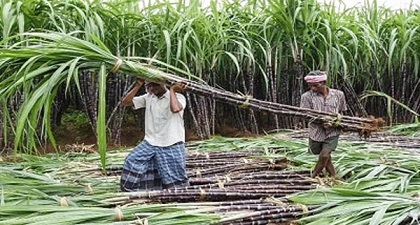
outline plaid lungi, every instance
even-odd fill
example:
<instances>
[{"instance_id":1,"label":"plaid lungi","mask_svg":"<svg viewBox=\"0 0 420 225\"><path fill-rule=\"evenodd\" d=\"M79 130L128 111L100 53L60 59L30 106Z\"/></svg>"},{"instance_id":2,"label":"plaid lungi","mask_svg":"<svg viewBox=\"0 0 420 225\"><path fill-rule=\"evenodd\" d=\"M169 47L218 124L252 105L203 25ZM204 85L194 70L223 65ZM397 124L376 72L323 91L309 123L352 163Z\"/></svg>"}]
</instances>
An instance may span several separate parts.
<instances>
[{"instance_id":1,"label":"plaid lungi","mask_svg":"<svg viewBox=\"0 0 420 225\"><path fill-rule=\"evenodd\" d=\"M170 146L164 147L152 146L147 141L143 141L133 149L126 158L124 164L122 173L120 186L122 191L158 190L168 187L179 187L188 185L188 180L186 172L186 156L184 144L181 142Z\"/></svg>"}]
</instances>

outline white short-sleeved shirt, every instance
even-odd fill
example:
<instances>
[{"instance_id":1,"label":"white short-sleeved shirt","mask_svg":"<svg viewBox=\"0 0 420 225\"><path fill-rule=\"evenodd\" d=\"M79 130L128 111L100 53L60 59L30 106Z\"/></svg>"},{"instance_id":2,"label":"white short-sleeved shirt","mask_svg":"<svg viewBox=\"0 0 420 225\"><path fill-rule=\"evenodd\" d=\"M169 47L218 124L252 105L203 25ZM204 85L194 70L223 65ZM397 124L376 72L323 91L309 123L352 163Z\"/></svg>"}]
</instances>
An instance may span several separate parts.
<instances>
[{"instance_id":1,"label":"white short-sleeved shirt","mask_svg":"<svg viewBox=\"0 0 420 225\"><path fill-rule=\"evenodd\" d=\"M170 108L170 93L168 89L166 93L159 98L153 94L149 93L139 96L133 98L134 109L145 108L145 137L144 139L152 145L163 147L172 145L178 142L185 142L185 130L184 126L183 113L186 106L186 99L182 94L176 93L176 97L181 104L183 109L177 113L173 113Z\"/></svg>"}]
</instances>

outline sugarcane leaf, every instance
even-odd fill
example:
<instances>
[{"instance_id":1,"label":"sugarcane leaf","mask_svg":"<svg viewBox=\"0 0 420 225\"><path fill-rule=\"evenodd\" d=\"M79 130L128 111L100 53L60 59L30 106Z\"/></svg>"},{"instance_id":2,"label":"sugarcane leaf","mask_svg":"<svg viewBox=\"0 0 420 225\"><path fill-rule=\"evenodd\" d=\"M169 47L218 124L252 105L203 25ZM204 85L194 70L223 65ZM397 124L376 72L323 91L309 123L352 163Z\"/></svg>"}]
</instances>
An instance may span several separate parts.
<instances>
[{"instance_id":1,"label":"sugarcane leaf","mask_svg":"<svg viewBox=\"0 0 420 225\"><path fill-rule=\"evenodd\" d=\"M167 51L166 54L166 59L168 63L170 61L171 53L171 38L168 30L164 30L162 31L163 33L165 38L165 42Z\"/></svg>"},{"instance_id":2,"label":"sugarcane leaf","mask_svg":"<svg viewBox=\"0 0 420 225\"><path fill-rule=\"evenodd\" d=\"M12 174L16 174L25 178L27 177L30 178L48 183L48 184L52 184L57 183L59 182L51 178L44 176L43 176L25 171L21 171L9 168L4 167L0 167L0 171L3 171L1 170L8 172Z\"/></svg>"},{"instance_id":3,"label":"sugarcane leaf","mask_svg":"<svg viewBox=\"0 0 420 225\"><path fill-rule=\"evenodd\" d=\"M0 206L4 206L5 205L4 192L3 185L1 188L1 195L0 202Z\"/></svg>"},{"instance_id":4,"label":"sugarcane leaf","mask_svg":"<svg viewBox=\"0 0 420 225\"><path fill-rule=\"evenodd\" d=\"M399 101L393 98L385 93L371 90L372 91L366 91L365 94L362 95L361 99L363 99L369 97L373 97L375 96L382 97L386 98L388 104L387 105L388 108L387 109L388 113L391 113L391 103L393 102L402 108L408 111L416 116L420 116L417 112L413 110Z\"/></svg>"},{"instance_id":5,"label":"sugarcane leaf","mask_svg":"<svg viewBox=\"0 0 420 225\"><path fill-rule=\"evenodd\" d=\"M332 190L338 194L341 195L355 197L375 197L379 196L378 194L374 193L367 192L363 191L353 190L341 188L333 188Z\"/></svg>"},{"instance_id":6,"label":"sugarcane leaf","mask_svg":"<svg viewBox=\"0 0 420 225\"><path fill-rule=\"evenodd\" d=\"M312 222L306 223L304 224L311 225L319 225L332 224L333 219L331 218L323 217L325 218L322 218ZM301 221L306 221L303 219L301 219Z\"/></svg>"},{"instance_id":7,"label":"sugarcane leaf","mask_svg":"<svg viewBox=\"0 0 420 225\"><path fill-rule=\"evenodd\" d=\"M396 179L387 179L375 180L367 179L363 178L363 180L357 180L347 185L344 186L347 188L351 188L360 190L364 190L368 189L371 190L375 188L377 188L380 190L382 189L384 185L392 184L399 179L395 178Z\"/></svg>"},{"instance_id":8,"label":"sugarcane leaf","mask_svg":"<svg viewBox=\"0 0 420 225\"><path fill-rule=\"evenodd\" d=\"M402 222L408 218L409 214L410 213L405 212L407 213L402 213L400 212L397 218L393 220L395 221L392 222L392 225L398 225L402 223Z\"/></svg>"},{"instance_id":9,"label":"sugarcane leaf","mask_svg":"<svg viewBox=\"0 0 420 225\"><path fill-rule=\"evenodd\" d=\"M224 53L230 57L234 63L234 66L235 64L237 70L237 74L241 73L240 72L240 68L238 60L231 52L225 51Z\"/></svg>"},{"instance_id":10,"label":"sugarcane leaf","mask_svg":"<svg viewBox=\"0 0 420 225\"><path fill-rule=\"evenodd\" d=\"M80 87L78 77L78 66L79 62L82 58L83 57L78 57L72 60L71 61L68 71L68 73L66 83L65 93L69 93L68 92L70 85L70 83L72 79L72 77L75 81L76 86L80 93Z\"/></svg>"},{"instance_id":11,"label":"sugarcane leaf","mask_svg":"<svg viewBox=\"0 0 420 225\"><path fill-rule=\"evenodd\" d=\"M379 166L375 168L367 175L366 174L366 178L372 178L376 176L380 173L384 171L387 167L386 165L379 165Z\"/></svg>"},{"instance_id":12,"label":"sugarcane leaf","mask_svg":"<svg viewBox=\"0 0 420 225\"><path fill-rule=\"evenodd\" d=\"M377 225L381 224L384 216L390 205L391 204L389 204L378 208L380 209L376 211L373 215L369 223L369 225Z\"/></svg>"},{"instance_id":13,"label":"sugarcane leaf","mask_svg":"<svg viewBox=\"0 0 420 225\"><path fill-rule=\"evenodd\" d=\"M346 215L350 215L350 214L358 212L362 210L374 211L375 208L382 205L384 203L378 202L380 203L367 201L361 201L343 203L337 207L332 208L324 211L318 215L317 215L313 217L320 217L318 218L335 216Z\"/></svg>"},{"instance_id":14,"label":"sugarcane leaf","mask_svg":"<svg viewBox=\"0 0 420 225\"><path fill-rule=\"evenodd\" d=\"M106 68L105 64L102 64L101 68L98 75L99 75L99 94L98 99L99 97L98 112L97 128L98 146L100 156L102 168L105 170L106 168L106 159L107 143L106 120L106 76L107 78Z\"/></svg>"},{"instance_id":15,"label":"sugarcane leaf","mask_svg":"<svg viewBox=\"0 0 420 225\"><path fill-rule=\"evenodd\" d=\"M99 48L107 52L108 54L112 54L111 52L105 44L95 35L91 33L89 33L89 37L92 38L92 39L94 42L98 47Z\"/></svg>"}]
</instances>

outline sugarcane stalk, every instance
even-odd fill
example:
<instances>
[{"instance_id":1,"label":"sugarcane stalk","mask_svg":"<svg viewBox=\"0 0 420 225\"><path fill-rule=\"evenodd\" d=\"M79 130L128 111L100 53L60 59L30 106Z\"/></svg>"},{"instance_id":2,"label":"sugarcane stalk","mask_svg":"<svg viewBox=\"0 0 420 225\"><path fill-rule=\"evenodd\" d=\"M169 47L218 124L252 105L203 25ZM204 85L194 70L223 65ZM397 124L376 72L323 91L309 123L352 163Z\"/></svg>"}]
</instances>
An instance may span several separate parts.
<instances>
[{"instance_id":1,"label":"sugarcane stalk","mask_svg":"<svg viewBox=\"0 0 420 225\"><path fill-rule=\"evenodd\" d=\"M269 219L265 220L261 219L256 221L252 221L238 222L226 223L222 225L226 225L259 225L276 224L282 224L285 222L289 222L292 220L289 218L282 218L280 219Z\"/></svg>"},{"instance_id":2,"label":"sugarcane stalk","mask_svg":"<svg viewBox=\"0 0 420 225\"><path fill-rule=\"evenodd\" d=\"M287 189L291 190L291 189L303 191L301 190L308 190L315 189L316 187L316 185L301 186L293 185L281 185L277 184L267 185L262 185L246 184L248 185L235 186L233 187L237 190L243 191L244 190L257 190L276 189L276 188L283 189ZM225 185L226 189L229 189L230 187L231 186Z\"/></svg>"},{"instance_id":3,"label":"sugarcane stalk","mask_svg":"<svg viewBox=\"0 0 420 225\"><path fill-rule=\"evenodd\" d=\"M295 217L301 215L302 215L302 213L297 211L302 210L303 212L302 208L294 207L285 208L287 207L281 207L283 208L279 208L267 210L258 211L250 213L245 214L241 214L226 218L221 219L219 222L222 223L230 222L234 221L237 222L241 221L250 220L255 217L255 219L260 218L264 215L267 215L264 217L268 218L271 217L268 215L273 215L272 217L276 218L289 217Z\"/></svg>"},{"instance_id":4,"label":"sugarcane stalk","mask_svg":"<svg viewBox=\"0 0 420 225\"><path fill-rule=\"evenodd\" d=\"M194 93L211 97L224 102L245 107L253 108L257 110L266 111L277 114L281 114L300 117L320 123L329 122L333 122L339 119L340 121L340 127L344 128L349 131L359 131L374 132L379 131L384 124L383 119L365 118L353 117L326 112L324 112L303 108L255 99L250 96L246 96L237 94L216 88L190 80L161 72L151 68L146 68L150 74L161 74L167 83L171 84L177 82L183 83L187 85L189 90Z\"/></svg>"}]
</instances>

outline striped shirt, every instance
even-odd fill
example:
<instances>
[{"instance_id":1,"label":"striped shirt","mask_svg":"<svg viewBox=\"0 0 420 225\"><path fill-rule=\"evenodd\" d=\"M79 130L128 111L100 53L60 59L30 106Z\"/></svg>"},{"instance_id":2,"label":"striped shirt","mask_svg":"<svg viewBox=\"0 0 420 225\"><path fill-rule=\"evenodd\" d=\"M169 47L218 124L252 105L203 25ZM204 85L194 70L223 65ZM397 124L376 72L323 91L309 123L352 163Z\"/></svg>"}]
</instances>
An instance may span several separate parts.
<instances>
[{"instance_id":1,"label":"striped shirt","mask_svg":"<svg viewBox=\"0 0 420 225\"><path fill-rule=\"evenodd\" d=\"M322 94L315 92L311 90L306 92L301 96L300 108L307 108L319 111L334 113L338 114L343 112L347 110L346 102L345 97L343 92L339 90L328 88L328 94L325 99ZM326 139L331 137L338 136L342 133L342 130L338 128L325 128L320 124L313 123L309 122L309 138L315 141L322 142Z\"/></svg>"}]
</instances>

